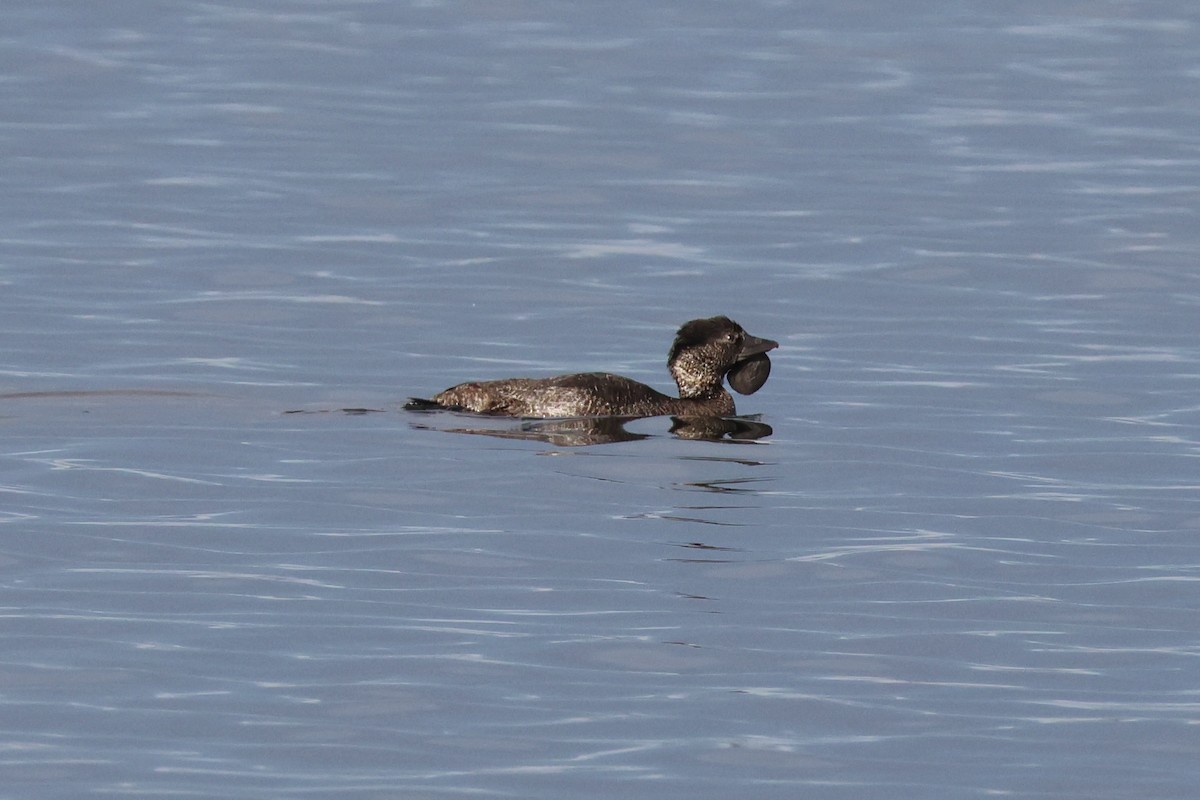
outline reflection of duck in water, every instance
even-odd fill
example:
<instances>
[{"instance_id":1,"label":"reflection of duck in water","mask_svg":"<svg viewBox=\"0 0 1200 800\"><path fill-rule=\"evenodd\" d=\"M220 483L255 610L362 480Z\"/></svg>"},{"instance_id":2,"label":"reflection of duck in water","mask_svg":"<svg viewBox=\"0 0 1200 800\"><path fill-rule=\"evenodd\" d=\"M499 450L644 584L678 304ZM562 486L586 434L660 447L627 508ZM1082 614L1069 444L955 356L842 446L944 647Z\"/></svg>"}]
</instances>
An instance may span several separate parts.
<instances>
[{"instance_id":1,"label":"reflection of duck in water","mask_svg":"<svg viewBox=\"0 0 1200 800\"><path fill-rule=\"evenodd\" d=\"M662 434L635 432L627 429L626 424L633 418L618 416L523 420L515 425L507 419L504 424L495 418L486 421L477 418L478 422L468 427L418 424L413 426L420 429L489 436L497 438L545 442L558 447L572 447L642 440L656 437ZM742 417L671 417L670 434L682 439L747 443L772 435L773 430L770 426L753 419Z\"/></svg>"},{"instance_id":2,"label":"reflection of duck in water","mask_svg":"<svg viewBox=\"0 0 1200 800\"><path fill-rule=\"evenodd\" d=\"M665 415L692 417L721 417L736 414L735 402L722 383L727 376L730 386L742 394L751 395L765 383L771 369L766 352L779 346L777 342L752 336L725 316L690 321L680 328L668 356L668 368L678 387L679 398L668 396L642 383L610 373L580 373L540 379L519 378L459 384L435 395L431 400L412 398L404 407L411 410L445 409L500 416L543 418L611 416L639 417Z\"/></svg>"}]
</instances>

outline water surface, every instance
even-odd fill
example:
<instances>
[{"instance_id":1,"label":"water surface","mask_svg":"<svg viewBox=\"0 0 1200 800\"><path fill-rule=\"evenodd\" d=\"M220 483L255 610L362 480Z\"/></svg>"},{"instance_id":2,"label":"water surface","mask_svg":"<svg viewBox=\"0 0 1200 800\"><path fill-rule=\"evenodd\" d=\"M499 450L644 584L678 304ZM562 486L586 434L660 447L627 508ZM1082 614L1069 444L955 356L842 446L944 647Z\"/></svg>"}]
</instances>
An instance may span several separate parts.
<instances>
[{"instance_id":1,"label":"water surface","mask_svg":"<svg viewBox=\"0 0 1200 800\"><path fill-rule=\"evenodd\" d=\"M597 797L919 797L1188 798L1199 780L1200 366L1195 210L1200 190L1197 11L1181 0L1141 3L653 4L415 2L121 3L9 3L3 15L0 319L0 743L6 790L16 797ZM519 422L488 422L499 436L460 433L478 420L401 412L402 401L465 380L602 368L667 388L666 349L682 321L722 313L781 343L770 383L738 406L774 431L760 440L681 439L661 417L627 424L635 439L601 445L529 437Z\"/></svg>"}]
</instances>

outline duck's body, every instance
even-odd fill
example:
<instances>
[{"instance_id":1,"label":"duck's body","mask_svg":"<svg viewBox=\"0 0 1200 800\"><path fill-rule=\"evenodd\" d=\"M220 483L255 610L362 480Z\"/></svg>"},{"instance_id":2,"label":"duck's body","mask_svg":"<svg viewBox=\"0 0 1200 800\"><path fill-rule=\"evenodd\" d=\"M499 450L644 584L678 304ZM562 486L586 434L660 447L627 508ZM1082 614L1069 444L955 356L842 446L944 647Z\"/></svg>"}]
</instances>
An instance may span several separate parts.
<instances>
[{"instance_id":1,"label":"duck's body","mask_svg":"<svg viewBox=\"0 0 1200 800\"><path fill-rule=\"evenodd\" d=\"M748 335L738 324L724 316L690 321L680 328L668 357L668 367L679 388L679 397L670 397L644 384L622 376L599 372L579 373L547 378L517 378L460 384L439 393L430 400L411 399L406 408L413 409L443 408L491 415L540 418L602 416L728 416L736 413L735 401L723 385L727 374L733 387L745 395L757 390L767 378L770 363L764 353L778 346L777 342Z\"/></svg>"},{"instance_id":2,"label":"duck's body","mask_svg":"<svg viewBox=\"0 0 1200 800\"><path fill-rule=\"evenodd\" d=\"M733 398L724 389L710 397L674 398L657 391L648 385L614 374L594 372L572 374L540 379L520 378L459 384L434 396L432 402L443 407L494 415L542 418L596 416L651 416L660 414L724 416L736 413Z\"/></svg>"}]
</instances>

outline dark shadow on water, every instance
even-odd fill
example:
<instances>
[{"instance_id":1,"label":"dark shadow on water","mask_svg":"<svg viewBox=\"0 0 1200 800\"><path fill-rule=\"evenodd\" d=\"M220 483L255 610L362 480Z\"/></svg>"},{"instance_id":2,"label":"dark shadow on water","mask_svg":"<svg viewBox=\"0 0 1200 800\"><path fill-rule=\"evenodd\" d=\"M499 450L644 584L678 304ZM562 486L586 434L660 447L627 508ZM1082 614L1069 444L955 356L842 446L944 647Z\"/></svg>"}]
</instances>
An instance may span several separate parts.
<instances>
[{"instance_id":1,"label":"dark shadow on water","mask_svg":"<svg viewBox=\"0 0 1200 800\"><path fill-rule=\"evenodd\" d=\"M627 423L640 418L634 417L606 417L539 420L502 420L490 417L466 417L455 413L454 420L469 419L472 425L448 425L413 423L413 427L417 429L537 441L564 447L571 447L632 441L655 438L661 434L632 432L626 428ZM739 443L752 443L774 433L771 427L752 418L672 417L668 433L682 439ZM438 417L447 416L441 412Z\"/></svg>"},{"instance_id":2,"label":"dark shadow on water","mask_svg":"<svg viewBox=\"0 0 1200 800\"><path fill-rule=\"evenodd\" d=\"M535 441L566 447L594 445L659 438L661 434L632 432L625 427L629 423L646 417L590 417L555 419L516 419L505 417L475 415L439 410L410 411L431 421L411 424L416 429ZM749 444L773 434L773 429L755 415L743 417L670 417L669 434L681 439ZM334 409L298 409L281 412L286 415L338 413L353 415L386 413L387 409L350 407Z\"/></svg>"}]
</instances>

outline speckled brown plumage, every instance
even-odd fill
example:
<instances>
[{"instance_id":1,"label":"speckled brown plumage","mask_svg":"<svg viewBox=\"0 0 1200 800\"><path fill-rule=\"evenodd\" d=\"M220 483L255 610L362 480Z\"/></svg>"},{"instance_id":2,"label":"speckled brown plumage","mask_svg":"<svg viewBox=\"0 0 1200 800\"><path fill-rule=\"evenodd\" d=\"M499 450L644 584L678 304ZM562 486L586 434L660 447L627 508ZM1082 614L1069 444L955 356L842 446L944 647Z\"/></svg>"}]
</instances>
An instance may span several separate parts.
<instances>
[{"instance_id":1,"label":"speckled brown plumage","mask_svg":"<svg viewBox=\"0 0 1200 800\"><path fill-rule=\"evenodd\" d=\"M516 378L459 384L435 395L431 400L411 399L405 408L414 409L444 408L490 415L541 418L597 416L653 416L657 415L728 416L736 413L735 401L722 384L727 373L741 364L745 377L731 385L747 394L757 390L769 373L769 360L763 366L766 351L779 346L774 341L751 336L730 319L722 316L691 321L680 327L668 356L668 368L678 387L679 397L671 397L641 383L622 376L599 372L580 373L547 378Z\"/></svg>"}]
</instances>

